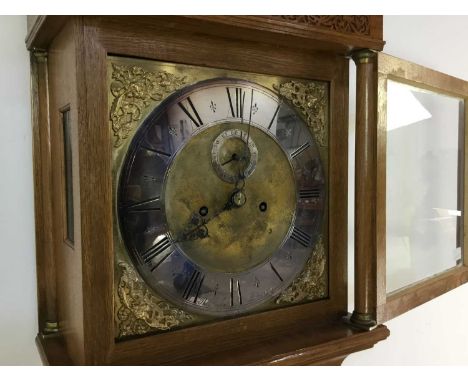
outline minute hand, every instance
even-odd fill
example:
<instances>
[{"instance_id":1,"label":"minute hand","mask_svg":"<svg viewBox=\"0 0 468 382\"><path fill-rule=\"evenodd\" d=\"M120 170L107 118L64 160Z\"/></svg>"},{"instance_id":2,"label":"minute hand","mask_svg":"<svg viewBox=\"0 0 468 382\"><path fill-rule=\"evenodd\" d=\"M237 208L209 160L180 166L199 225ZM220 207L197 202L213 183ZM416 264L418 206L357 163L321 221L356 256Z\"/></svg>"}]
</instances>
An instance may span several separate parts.
<instances>
[{"instance_id":1,"label":"minute hand","mask_svg":"<svg viewBox=\"0 0 468 382\"><path fill-rule=\"evenodd\" d=\"M244 150L244 154L242 158L245 161L247 159L247 155L249 148L249 144L251 125L252 114L253 96L253 89L251 89L251 96L250 109L248 127L248 131L247 138L245 142ZM244 169L240 175L240 179L245 179L246 177L245 171L247 166L243 166L245 167Z\"/></svg>"}]
</instances>

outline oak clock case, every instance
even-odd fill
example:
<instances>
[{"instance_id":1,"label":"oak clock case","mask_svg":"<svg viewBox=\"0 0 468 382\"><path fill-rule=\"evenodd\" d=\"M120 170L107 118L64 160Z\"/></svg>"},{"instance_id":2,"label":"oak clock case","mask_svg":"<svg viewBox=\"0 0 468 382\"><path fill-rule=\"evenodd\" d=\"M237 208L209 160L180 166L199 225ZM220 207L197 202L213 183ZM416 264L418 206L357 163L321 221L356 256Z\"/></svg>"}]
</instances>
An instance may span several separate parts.
<instances>
[{"instance_id":1,"label":"oak clock case","mask_svg":"<svg viewBox=\"0 0 468 382\"><path fill-rule=\"evenodd\" d=\"M328 83L319 81L310 81L160 62L110 57L108 61L109 100L112 129L114 133L113 151L115 276L115 333L117 338L161 332L217 320L326 298L328 294L328 259L326 247L327 191ZM307 101L315 114L303 113Z\"/></svg>"},{"instance_id":2,"label":"oak clock case","mask_svg":"<svg viewBox=\"0 0 468 382\"><path fill-rule=\"evenodd\" d=\"M37 16L28 18L27 47L31 52L33 130L39 333L36 340L45 364L245 364L339 364L351 352L368 348L389 335L385 326L369 332L352 329L341 320L347 309L347 264L348 74L349 54L360 49L382 50L382 16ZM250 290L238 279L226 275L252 271L270 261L265 246L259 246L259 253L234 272L229 272L226 256L220 272L213 269L219 262L200 263L201 245L216 237L216 227L229 218L243 226L258 220L271 225L276 204L267 187L253 187L256 178L264 176L265 147L276 152L280 168L293 182L281 184L284 194L297 194L293 204L285 209L283 227L278 226L277 243L271 243L271 256L290 240L303 195L314 194L315 185L298 185L294 164L305 152L291 160L291 152L280 144L284 138L251 124L252 143L244 134L249 122L232 119L223 122L225 129L207 126L180 144L170 157L138 149L140 134L159 108L181 103L199 125L208 124L194 94L199 84L216 79L246 81L244 109L250 111L249 90L264 89L264 94L279 98L290 108L292 117L304 121L312 137L309 153L317 153L323 176L319 197L322 222L304 232L310 237L309 255L300 273L283 274L277 263L271 262L285 283L278 278L270 265L270 279L259 280L259 289L268 294L237 313L233 305L247 305ZM174 298L142 271L133 243L137 230L124 229L120 217L125 210L136 219L161 209L168 239L190 238L187 219L195 213L208 219L227 206L226 210L192 233L206 237L175 245L188 259L202 268L187 285L188 303L182 300L186 287ZM167 205L174 200L170 179L196 176L184 164L215 179L197 205L171 215ZM200 312L194 303L199 283L208 270L224 275L225 298L208 312ZM64 241L68 218L65 200L64 147L65 121L70 121L73 199L73 249ZM127 160L135 150L167 164L163 180L145 172L140 178ZM125 170L151 191L160 180L161 194L143 195L134 187L131 192L119 184ZM225 88L222 98L211 98L218 113L230 102ZM130 205L160 196L161 205ZM207 160L192 160L197 145ZM194 203L193 189L182 187L181 191ZM276 276L278 287L262 287ZM189 96L203 123L199 122L187 98ZM172 129L167 129L170 140L176 142ZM241 170L246 177L236 185ZM152 208L153 212L129 210ZM156 255L166 256L157 248ZM244 219L249 214L258 219ZM295 216L286 219L293 209Z\"/></svg>"}]
</instances>

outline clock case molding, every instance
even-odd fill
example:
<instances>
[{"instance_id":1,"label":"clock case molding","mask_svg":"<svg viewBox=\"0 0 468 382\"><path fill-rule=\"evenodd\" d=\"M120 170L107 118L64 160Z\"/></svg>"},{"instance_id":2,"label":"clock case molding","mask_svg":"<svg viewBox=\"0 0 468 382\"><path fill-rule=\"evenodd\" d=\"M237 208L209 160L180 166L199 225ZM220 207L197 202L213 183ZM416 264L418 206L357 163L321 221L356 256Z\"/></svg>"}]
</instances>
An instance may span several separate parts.
<instances>
[{"instance_id":1,"label":"clock case molding","mask_svg":"<svg viewBox=\"0 0 468 382\"><path fill-rule=\"evenodd\" d=\"M32 93L39 333L36 340L45 364L261 364L265 365L340 364L348 354L371 347L390 334L385 326L359 328L345 323L342 317L347 314L347 233L348 55L365 49L382 50L382 16L225 16L85 17L38 16L29 18L29 32L25 42L31 51ZM109 127L108 80L108 55L161 61L330 82L329 173L329 299L230 319L165 333L115 342L113 294L114 273L112 175L112 132ZM62 114L69 109L73 177L74 241L67 240L65 215L66 201L64 184ZM358 142L372 134L366 123L358 120L357 155L360 149ZM364 175L356 169L356 182ZM356 235L366 233L357 226ZM356 219L364 215L356 209ZM357 250L356 259L363 255Z\"/></svg>"}]
</instances>

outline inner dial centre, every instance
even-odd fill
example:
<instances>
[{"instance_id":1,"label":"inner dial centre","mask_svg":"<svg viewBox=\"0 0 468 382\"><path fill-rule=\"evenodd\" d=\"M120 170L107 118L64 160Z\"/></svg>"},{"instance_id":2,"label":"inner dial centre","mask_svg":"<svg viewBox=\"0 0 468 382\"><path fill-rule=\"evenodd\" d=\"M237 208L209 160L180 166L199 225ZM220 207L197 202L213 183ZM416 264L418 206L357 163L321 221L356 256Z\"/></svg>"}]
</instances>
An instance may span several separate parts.
<instances>
[{"instance_id":1,"label":"inner dial centre","mask_svg":"<svg viewBox=\"0 0 468 382\"><path fill-rule=\"evenodd\" d=\"M258 151L256 146L248 131L246 132L241 129L228 129L219 134L214 141L212 146L211 157L213 167L219 177L223 180L229 183L235 183L250 176L255 169L258 157Z\"/></svg>"},{"instance_id":2,"label":"inner dial centre","mask_svg":"<svg viewBox=\"0 0 468 382\"><path fill-rule=\"evenodd\" d=\"M212 162L213 143L228 130L231 135L221 143L218 151L220 160L228 161L233 154L242 155L246 144L233 131L240 131L247 140L248 125L239 123L223 123L208 128L195 135L179 152L173 161L167 174L164 189L165 208L168 227L177 245L187 257L203 269L216 272L243 272L267 261L281 245L289 230L293 220L296 206L296 193L294 173L287 156L275 139L265 132L253 126L250 127L249 142L255 142L255 151L249 150L250 159L248 163L255 163L251 172L248 165L245 169L249 175L240 186L224 180L219 174ZM232 173L237 178L236 167ZM237 163L235 159L227 164ZM225 208L229 202L231 208ZM256 160L252 161L254 155Z\"/></svg>"}]
</instances>

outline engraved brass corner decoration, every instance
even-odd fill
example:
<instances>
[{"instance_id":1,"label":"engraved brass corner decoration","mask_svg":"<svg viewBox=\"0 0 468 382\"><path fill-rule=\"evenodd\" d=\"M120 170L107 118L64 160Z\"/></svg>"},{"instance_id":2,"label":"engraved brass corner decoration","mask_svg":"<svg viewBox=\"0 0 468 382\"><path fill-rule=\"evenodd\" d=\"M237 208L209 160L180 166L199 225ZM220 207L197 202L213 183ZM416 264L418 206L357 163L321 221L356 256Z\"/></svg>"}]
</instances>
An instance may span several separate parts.
<instances>
[{"instance_id":1,"label":"engraved brass corner decoration","mask_svg":"<svg viewBox=\"0 0 468 382\"><path fill-rule=\"evenodd\" d=\"M322 238L320 237L315 247L312 255L309 259L304 269L299 277L276 299L276 304L291 303L295 303L303 301L309 301L327 297L328 293L327 288L328 284L327 275L327 258Z\"/></svg>"},{"instance_id":2,"label":"engraved brass corner decoration","mask_svg":"<svg viewBox=\"0 0 468 382\"><path fill-rule=\"evenodd\" d=\"M118 263L119 277L118 289L117 314L119 332L118 336L123 337L133 335L139 335L155 331L164 331L179 326L183 323L194 318L189 314L156 296L149 290L144 282L140 280L136 272L130 265L122 261Z\"/></svg>"},{"instance_id":3,"label":"engraved brass corner decoration","mask_svg":"<svg viewBox=\"0 0 468 382\"><path fill-rule=\"evenodd\" d=\"M112 64L113 71L112 72L111 93L114 98L110 110L110 119L112 123L112 128L115 138L114 143L114 147L119 147L137 125L141 118L145 110L150 104L151 101L160 101L168 95L188 83L186 77L181 77L164 71L154 72L147 71L141 67L136 65L130 66Z\"/></svg>"},{"instance_id":4,"label":"engraved brass corner decoration","mask_svg":"<svg viewBox=\"0 0 468 382\"><path fill-rule=\"evenodd\" d=\"M313 82L303 83L295 81L290 81L282 84L278 87L274 86L280 95L284 97L292 103L303 115L307 123L313 131L317 142L321 147L328 147L328 96L328 87L326 83L318 82Z\"/></svg>"}]
</instances>

